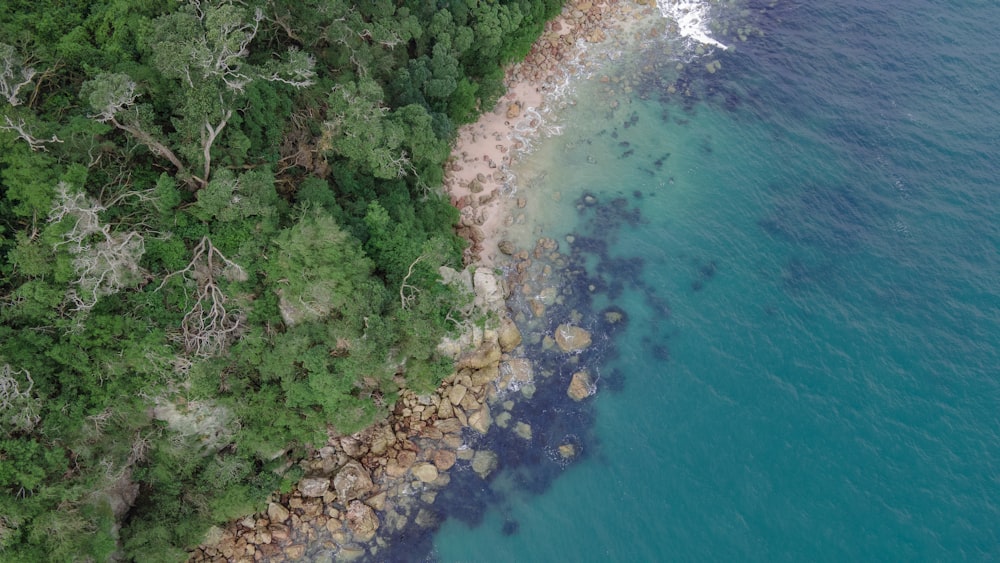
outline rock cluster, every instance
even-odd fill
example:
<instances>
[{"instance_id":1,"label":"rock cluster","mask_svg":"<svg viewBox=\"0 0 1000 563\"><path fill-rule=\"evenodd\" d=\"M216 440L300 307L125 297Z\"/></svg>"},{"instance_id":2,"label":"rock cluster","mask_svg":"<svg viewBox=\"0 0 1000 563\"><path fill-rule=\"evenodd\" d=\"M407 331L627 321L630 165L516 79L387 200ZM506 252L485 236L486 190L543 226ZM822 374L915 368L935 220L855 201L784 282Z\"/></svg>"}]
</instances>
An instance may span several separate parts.
<instances>
[{"instance_id":1,"label":"rock cluster","mask_svg":"<svg viewBox=\"0 0 1000 563\"><path fill-rule=\"evenodd\" d=\"M405 390L388 421L351 436L330 435L329 442L301 465L307 474L291 494L275 495L264 512L232 524L216 535L216 541L201 547L192 554L191 561L292 561L336 558L342 560L376 555L388 538L408 526L432 526L438 521L432 507L438 491L450 482L449 472L461 461L486 480L499 465L496 453L475 447L476 436L487 434L494 424L493 412L499 412L509 418L510 401L501 401L505 392L532 381L532 369L529 360L510 356L523 339L515 323L506 320L493 329L480 330L467 338L469 351L456 355L456 371L432 394L420 396ZM530 440L530 426L519 422L515 431ZM494 288L497 284L482 282L483 287Z\"/></svg>"}]
</instances>

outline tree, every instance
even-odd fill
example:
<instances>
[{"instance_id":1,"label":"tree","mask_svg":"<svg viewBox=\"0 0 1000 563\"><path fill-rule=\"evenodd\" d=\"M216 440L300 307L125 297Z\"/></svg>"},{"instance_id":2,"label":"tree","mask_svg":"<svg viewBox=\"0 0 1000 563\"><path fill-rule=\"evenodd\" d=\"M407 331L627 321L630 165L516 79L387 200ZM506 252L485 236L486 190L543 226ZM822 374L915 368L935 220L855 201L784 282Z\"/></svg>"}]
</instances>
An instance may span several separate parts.
<instances>
[{"instance_id":1,"label":"tree","mask_svg":"<svg viewBox=\"0 0 1000 563\"><path fill-rule=\"evenodd\" d=\"M98 202L79 192L72 192L64 181L57 186L55 203L49 217L50 222L72 221L72 226L63 235L63 241L57 244L57 248L64 244L73 256L73 268L77 277L71 284L75 287L69 291L68 296L77 311L85 311L93 308L99 298L116 293L126 287L134 285L141 280L144 274L139 262L145 250L143 235L136 231L112 231L112 225L102 223L99 216L106 208Z\"/></svg>"},{"instance_id":2,"label":"tree","mask_svg":"<svg viewBox=\"0 0 1000 563\"><path fill-rule=\"evenodd\" d=\"M215 247L209 237L203 237L193 251L193 257L185 268L168 274L157 289L161 289L172 277L180 276L189 284L195 285L194 304L183 317L181 328L180 340L186 352L196 357L205 358L219 355L225 352L230 344L241 335L245 328L246 317L242 311L231 307L227 310L228 299L221 286L222 281L246 281L247 275L243 268L229 259Z\"/></svg>"},{"instance_id":3,"label":"tree","mask_svg":"<svg viewBox=\"0 0 1000 563\"><path fill-rule=\"evenodd\" d=\"M11 106L17 106L22 103L19 97L20 90L31 83L36 73L35 69L26 65L24 59L19 55L14 47L4 43L0 43L0 94Z\"/></svg>"}]
</instances>

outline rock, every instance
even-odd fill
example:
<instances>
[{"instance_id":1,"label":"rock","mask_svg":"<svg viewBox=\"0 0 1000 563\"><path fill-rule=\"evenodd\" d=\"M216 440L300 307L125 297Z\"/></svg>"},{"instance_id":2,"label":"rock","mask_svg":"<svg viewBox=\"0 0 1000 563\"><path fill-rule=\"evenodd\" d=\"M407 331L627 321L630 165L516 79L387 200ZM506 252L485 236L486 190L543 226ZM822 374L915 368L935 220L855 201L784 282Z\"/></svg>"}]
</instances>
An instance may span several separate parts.
<instances>
[{"instance_id":1,"label":"rock","mask_svg":"<svg viewBox=\"0 0 1000 563\"><path fill-rule=\"evenodd\" d=\"M562 324L557 327L554 335L555 341L561 350L568 353L573 353L581 351L589 347L592 341L590 333L584 329L570 324Z\"/></svg>"},{"instance_id":2,"label":"rock","mask_svg":"<svg viewBox=\"0 0 1000 563\"><path fill-rule=\"evenodd\" d=\"M384 490L368 499L366 503L375 510L380 511L384 510L387 498L387 494Z\"/></svg>"},{"instance_id":3,"label":"rock","mask_svg":"<svg viewBox=\"0 0 1000 563\"><path fill-rule=\"evenodd\" d=\"M475 473L484 479L497 467L497 458L496 454L488 450L479 450L473 455L471 465Z\"/></svg>"},{"instance_id":4,"label":"rock","mask_svg":"<svg viewBox=\"0 0 1000 563\"><path fill-rule=\"evenodd\" d=\"M422 482L427 483L435 481L438 476L438 470L436 466L430 463L422 462L424 463L419 463L413 466L411 470L413 475Z\"/></svg>"},{"instance_id":5,"label":"rock","mask_svg":"<svg viewBox=\"0 0 1000 563\"><path fill-rule=\"evenodd\" d=\"M418 512L413 522L420 527L427 528L435 526L438 522L437 516L431 511L421 508Z\"/></svg>"},{"instance_id":6,"label":"rock","mask_svg":"<svg viewBox=\"0 0 1000 563\"><path fill-rule=\"evenodd\" d=\"M523 422L518 422L515 426L514 431L518 436L526 440L532 440L532 431L531 426Z\"/></svg>"},{"instance_id":7,"label":"rock","mask_svg":"<svg viewBox=\"0 0 1000 563\"><path fill-rule=\"evenodd\" d=\"M596 389L587 370L574 373L570 384L567 390L567 395L575 401L579 401L595 393Z\"/></svg>"},{"instance_id":8,"label":"rock","mask_svg":"<svg viewBox=\"0 0 1000 563\"><path fill-rule=\"evenodd\" d=\"M445 419L450 419L454 416L454 412L453 407L450 400L444 400L438 407L437 414L439 421Z\"/></svg>"},{"instance_id":9,"label":"rock","mask_svg":"<svg viewBox=\"0 0 1000 563\"><path fill-rule=\"evenodd\" d=\"M501 323L498 333L498 341L502 352L509 352L516 348L522 341L522 336L518 328L512 320L508 317L504 317Z\"/></svg>"},{"instance_id":10,"label":"rock","mask_svg":"<svg viewBox=\"0 0 1000 563\"><path fill-rule=\"evenodd\" d=\"M533 369L531 361L526 358L513 358L504 364L503 373L509 373L511 381L521 384L533 381Z\"/></svg>"},{"instance_id":11,"label":"rock","mask_svg":"<svg viewBox=\"0 0 1000 563\"><path fill-rule=\"evenodd\" d=\"M281 523L288 519L289 515L288 509L277 503L271 502L268 506L267 512L269 520L273 523Z\"/></svg>"},{"instance_id":12,"label":"rock","mask_svg":"<svg viewBox=\"0 0 1000 563\"><path fill-rule=\"evenodd\" d=\"M372 508L357 500L352 500L349 505L347 511L346 522L348 527L356 539L363 542L370 541L374 536L379 526L379 521Z\"/></svg>"},{"instance_id":13,"label":"rock","mask_svg":"<svg viewBox=\"0 0 1000 563\"><path fill-rule=\"evenodd\" d=\"M295 561L301 559L305 554L306 546L302 544L297 544L286 547L284 550L284 554L288 561Z\"/></svg>"},{"instance_id":14,"label":"rock","mask_svg":"<svg viewBox=\"0 0 1000 563\"><path fill-rule=\"evenodd\" d=\"M326 493L329 488L330 483L330 479L317 477L309 477L301 480L298 485L298 489L303 497L321 497Z\"/></svg>"},{"instance_id":15,"label":"rock","mask_svg":"<svg viewBox=\"0 0 1000 563\"><path fill-rule=\"evenodd\" d=\"M507 428L509 422L511 418L511 414L505 411L500 413L495 419L496 424L501 428Z\"/></svg>"},{"instance_id":16,"label":"rock","mask_svg":"<svg viewBox=\"0 0 1000 563\"><path fill-rule=\"evenodd\" d=\"M396 443L396 437L389 426L380 426L375 430L370 447L372 453L379 456L384 455L388 449L390 447Z\"/></svg>"},{"instance_id":17,"label":"rock","mask_svg":"<svg viewBox=\"0 0 1000 563\"><path fill-rule=\"evenodd\" d=\"M334 487L342 503L362 496L371 490L373 484L370 476L367 470L357 461L352 460L345 464L334 478Z\"/></svg>"},{"instance_id":18,"label":"rock","mask_svg":"<svg viewBox=\"0 0 1000 563\"><path fill-rule=\"evenodd\" d=\"M473 386L482 386L497 380L499 376L499 365L495 363L474 371L473 370L469 383Z\"/></svg>"},{"instance_id":19,"label":"rock","mask_svg":"<svg viewBox=\"0 0 1000 563\"><path fill-rule=\"evenodd\" d=\"M492 419L488 405L483 405L481 408L471 413L468 417L468 425L479 433L484 435L487 434L492 423Z\"/></svg>"},{"instance_id":20,"label":"rock","mask_svg":"<svg viewBox=\"0 0 1000 563\"><path fill-rule=\"evenodd\" d=\"M559 455L565 459L569 459L576 456L576 449L574 445L570 443L558 446Z\"/></svg>"},{"instance_id":21,"label":"rock","mask_svg":"<svg viewBox=\"0 0 1000 563\"><path fill-rule=\"evenodd\" d=\"M343 561L347 562L354 561L363 557L366 555L366 551L362 547L351 545L346 546L342 546L337 554L336 559L338 561Z\"/></svg>"},{"instance_id":22,"label":"rock","mask_svg":"<svg viewBox=\"0 0 1000 563\"><path fill-rule=\"evenodd\" d=\"M455 384L449 391L448 398L452 405L460 405L465 397L467 393L467 389L464 385L460 384Z\"/></svg>"},{"instance_id":23,"label":"rock","mask_svg":"<svg viewBox=\"0 0 1000 563\"><path fill-rule=\"evenodd\" d=\"M353 437L342 437L340 440L341 447L347 455L354 458L358 458L367 453L367 448L364 442Z\"/></svg>"},{"instance_id":24,"label":"rock","mask_svg":"<svg viewBox=\"0 0 1000 563\"><path fill-rule=\"evenodd\" d=\"M507 119L514 119L520 116L521 112L521 106L520 102L514 102L508 105L506 115Z\"/></svg>"},{"instance_id":25,"label":"rock","mask_svg":"<svg viewBox=\"0 0 1000 563\"><path fill-rule=\"evenodd\" d=\"M501 240L498 244L498 248L500 252L508 256L513 255L516 251L516 247L511 241L507 240Z\"/></svg>"},{"instance_id":26,"label":"rock","mask_svg":"<svg viewBox=\"0 0 1000 563\"><path fill-rule=\"evenodd\" d=\"M449 450L440 449L434 452L432 459L435 466L441 471L445 471L451 468L456 463L457 457L455 453Z\"/></svg>"},{"instance_id":27,"label":"rock","mask_svg":"<svg viewBox=\"0 0 1000 563\"><path fill-rule=\"evenodd\" d=\"M486 310L501 311L505 308L505 301L501 285L496 276L489 268L478 268L473 275L473 281L476 305Z\"/></svg>"},{"instance_id":28,"label":"rock","mask_svg":"<svg viewBox=\"0 0 1000 563\"><path fill-rule=\"evenodd\" d=\"M456 368L460 370L466 368L474 370L478 370L500 361L501 351L499 346L496 342L488 341L473 351L462 356L456 364Z\"/></svg>"},{"instance_id":29,"label":"rock","mask_svg":"<svg viewBox=\"0 0 1000 563\"><path fill-rule=\"evenodd\" d=\"M341 531L343 523L338 519L332 518L327 521L326 526L327 530L332 534L336 533Z\"/></svg>"}]
</instances>

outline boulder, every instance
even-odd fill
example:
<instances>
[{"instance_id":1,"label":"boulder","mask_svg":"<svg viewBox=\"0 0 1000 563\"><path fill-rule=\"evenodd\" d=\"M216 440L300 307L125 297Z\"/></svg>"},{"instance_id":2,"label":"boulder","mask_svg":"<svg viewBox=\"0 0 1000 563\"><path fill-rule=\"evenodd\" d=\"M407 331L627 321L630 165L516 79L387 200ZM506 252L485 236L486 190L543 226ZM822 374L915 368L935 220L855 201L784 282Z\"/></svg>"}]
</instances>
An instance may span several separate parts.
<instances>
[{"instance_id":1,"label":"boulder","mask_svg":"<svg viewBox=\"0 0 1000 563\"><path fill-rule=\"evenodd\" d=\"M498 244L498 248L500 252L508 256L512 255L516 252L516 248L513 242L506 240L501 240Z\"/></svg>"},{"instance_id":2,"label":"boulder","mask_svg":"<svg viewBox=\"0 0 1000 563\"><path fill-rule=\"evenodd\" d=\"M422 462L413 466L411 470L413 475L422 482L426 483L430 483L436 480L438 476L438 470L436 466L430 463Z\"/></svg>"},{"instance_id":3,"label":"boulder","mask_svg":"<svg viewBox=\"0 0 1000 563\"><path fill-rule=\"evenodd\" d=\"M502 352L509 352L518 346L522 340L522 336L518 328L512 320L508 317L504 317L502 321L498 334L498 339Z\"/></svg>"},{"instance_id":4,"label":"boulder","mask_svg":"<svg viewBox=\"0 0 1000 563\"><path fill-rule=\"evenodd\" d=\"M346 524L356 539L363 542L368 542L374 537L379 525L379 521L372 508L357 500L353 500L349 504L346 517Z\"/></svg>"},{"instance_id":5,"label":"boulder","mask_svg":"<svg viewBox=\"0 0 1000 563\"><path fill-rule=\"evenodd\" d=\"M514 119L520 116L522 108L520 102L513 102L508 105L506 115L507 119Z\"/></svg>"},{"instance_id":6,"label":"boulder","mask_svg":"<svg viewBox=\"0 0 1000 563\"><path fill-rule=\"evenodd\" d=\"M580 401L596 392L596 387L593 383L588 371L581 371L574 373L566 394L575 401Z\"/></svg>"},{"instance_id":7,"label":"boulder","mask_svg":"<svg viewBox=\"0 0 1000 563\"><path fill-rule=\"evenodd\" d=\"M504 364L502 370L505 374L509 374L511 381L521 384L533 381L533 367L531 361L526 358L513 358Z\"/></svg>"},{"instance_id":8,"label":"boulder","mask_svg":"<svg viewBox=\"0 0 1000 563\"><path fill-rule=\"evenodd\" d=\"M515 426L514 431L518 436L526 440L532 440L532 431L531 426L523 422L518 422Z\"/></svg>"},{"instance_id":9,"label":"boulder","mask_svg":"<svg viewBox=\"0 0 1000 563\"><path fill-rule=\"evenodd\" d=\"M568 324L560 324L556 330L554 336L556 343L563 352L572 353L580 352L590 346L592 341L590 333L586 330L577 326Z\"/></svg>"},{"instance_id":10,"label":"boulder","mask_svg":"<svg viewBox=\"0 0 1000 563\"><path fill-rule=\"evenodd\" d=\"M313 477L309 477L301 480L298 485L298 489L303 497L321 497L326 493L329 488L330 482L330 478Z\"/></svg>"},{"instance_id":11,"label":"boulder","mask_svg":"<svg viewBox=\"0 0 1000 563\"><path fill-rule=\"evenodd\" d=\"M483 386L496 380L499 376L499 363L492 363L492 364L477 370L471 372L470 384L473 386Z\"/></svg>"},{"instance_id":12,"label":"boulder","mask_svg":"<svg viewBox=\"0 0 1000 563\"><path fill-rule=\"evenodd\" d=\"M488 450L479 450L473 455L471 463L472 468L477 475L484 479L497 467L497 458L496 454Z\"/></svg>"},{"instance_id":13,"label":"boulder","mask_svg":"<svg viewBox=\"0 0 1000 563\"><path fill-rule=\"evenodd\" d=\"M570 459L576 455L576 450L575 446L571 443L567 443L559 446L558 449L560 456L565 459Z\"/></svg>"},{"instance_id":14,"label":"boulder","mask_svg":"<svg viewBox=\"0 0 1000 563\"><path fill-rule=\"evenodd\" d=\"M456 454L453 451L442 449L435 451L432 458L435 466L441 471L445 471L453 467L456 462L457 458Z\"/></svg>"},{"instance_id":15,"label":"boulder","mask_svg":"<svg viewBox=\"0 0 1000 563\"><path fill-rule=\"evenodd\" d=\"M467 389L464 385L460 384L456 384L449 390L449 394L448 396L449 400L452 405L460 405L465 397L467 393Z\"/></svg>"},{"instance_id":16,"label":"boulder","mask_svg":"<svg viewBox=\"0 0 1000 563\"><path fill-rule=\"evenodd\" d=\"M483 405L481 408L468 415L468 425L479 433L484 435L487 434L492 423L492 419L488 405Z\"/></svg>"},{"instance_id":17,"label":"boulder","mask_svg":"<svg viewBox=\"0 0 1000 563\"><path fill-rule=\"evenodd\" d=\"M286 547L284 550L284 554L288 561L296 561L301 559L304 557L306 550L306 546L302 544L297 544Z\"/></svg>"},{"instance_id":18,"label":"boulder","mask_svg":"<svg viewBox=\"0 0 1000 563\"><path fill-rule=\"evenodd\" d=\"M273 523L281 523L288 519L289 515L288 509L277 503L271 502L268 506L267 512L269 520Z\"/></svg>"},{"instance_id":19,"label":"boulder","mask_svg":"<svg viewBox=\"0 0 1000 563\"><path fill-rule=\"evenodd\" d=\"M500 359L501 355L501 350L499 346L496 342L488 341L481 346L471 352L467 353L460 358L456 366L459 370L467 368L474 370L478 370L497 363Z\"/></svg>"},{"instance_id":20,"label":"boulder","mask_svg":"<svg viewBox=\"0 0 1000 563\"><path fill-rule=\"evenodd\" d=\"M361 497L371 490L373 483L367 470L357 461L351 460L341 468L334 479L334 487L337 492L339 499L343 502Z\"/></svg>"},{"instance_id":21,"label":"boulder","mask_svg":"<svg viewBox=\"0 0 1000 563\"><path fill-rule=\"evenodd\" d=\"M374 432L371 442L370 449L373 454L381 456L385 454L389 447L390 447L396 443L396 437L391 428L387 426L379 426Z\"/></svg>"}]
</instances>

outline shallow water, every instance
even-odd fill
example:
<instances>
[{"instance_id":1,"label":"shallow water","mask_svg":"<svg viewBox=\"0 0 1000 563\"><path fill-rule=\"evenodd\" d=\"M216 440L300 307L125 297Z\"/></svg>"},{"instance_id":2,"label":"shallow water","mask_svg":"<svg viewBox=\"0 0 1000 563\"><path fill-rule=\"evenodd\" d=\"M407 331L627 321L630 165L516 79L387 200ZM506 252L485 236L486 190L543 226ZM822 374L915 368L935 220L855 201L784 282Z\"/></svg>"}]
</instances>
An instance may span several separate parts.
<instances>
[{"instance_id":1,"label":"shallow water","mask_svg":"<svg viewBox=\"0 0 1000 563\"><path fill-rule=\"evenodd\" d=\"M531 205L512 238L529 249L540 235L560 241L566 296L548 309L541 333L579 313L579 323L593 330L598 345L577 363L529 344L527 351L550 376L540 377L536 397L515 407L513 419L529 421L535 431L530 444L497 427L482 445L499 450L502 467L485 483L473 475L437 501L450 516L420 555L445 561L598 560L926 560L1000 558L1000 299L1000 189L998 93L992 80L1000 74L999 5L983 2L838 2L834 4L781 1L722 5L709 13L718 24L757 29L745 42L716 28L713 36L733 48L697 54L653 42L623 54L605 74L644 67L627 92L616 82L578 82L570 105L557 116L564 133L544 141L515 171ZM576 405L563 392L571 374L583 364L597 376L597 394ZM601 314L611 305L627 313L627 325L611 336ZM567 464L553 450L568 439L583 453Z\"/></svg>"}]
</instances>

